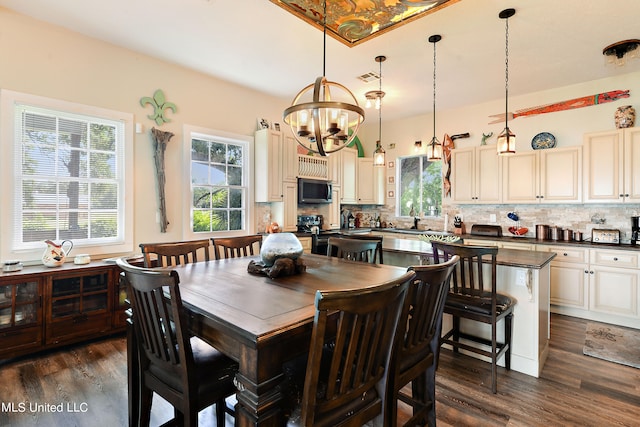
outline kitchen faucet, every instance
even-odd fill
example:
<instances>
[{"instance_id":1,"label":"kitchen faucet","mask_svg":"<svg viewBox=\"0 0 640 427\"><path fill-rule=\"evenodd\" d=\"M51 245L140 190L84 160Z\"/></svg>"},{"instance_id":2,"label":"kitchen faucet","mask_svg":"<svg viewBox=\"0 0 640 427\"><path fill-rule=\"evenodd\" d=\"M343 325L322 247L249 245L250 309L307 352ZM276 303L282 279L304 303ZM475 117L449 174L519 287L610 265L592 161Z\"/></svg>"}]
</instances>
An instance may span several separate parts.
<instances>
[{"instance_id":1,"label":"kitchen faucet","mask_svg":"<svg viewBox=\"0 0 640 427\"><path fill-rule=\"evenodd\" d=\"M415 217L414 218L414 225L410 228L415 229L419 228L418 227L418 223L420 219L421 218Z\"/></svg>"}]
</instances>

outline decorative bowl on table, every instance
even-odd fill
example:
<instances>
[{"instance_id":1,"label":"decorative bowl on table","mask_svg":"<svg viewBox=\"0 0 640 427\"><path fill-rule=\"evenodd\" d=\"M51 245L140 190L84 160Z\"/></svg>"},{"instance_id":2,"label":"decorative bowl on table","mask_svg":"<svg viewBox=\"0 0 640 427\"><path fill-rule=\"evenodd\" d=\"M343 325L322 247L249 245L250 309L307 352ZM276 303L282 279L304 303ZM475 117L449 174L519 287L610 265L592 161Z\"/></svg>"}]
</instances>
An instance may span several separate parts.
<instances>
[{"instance_id":1,"label":"decorative bowl on table","mask_svg":"<svg viewBox=\"0 0 640 427\"><path fill-rule=\"evenodd\" d=\"M421 240L427 242L436 241L448 243L452 243L460 241L461 237L459 235L437 234L430 234L421 234L417 237Z\"/></svg>"},{"instance_id":2,"label":"decorative bowl on table","mask_svg":"<svg viewBox=\"0 0 640 427\"><path fill-rule=\"evenodd\" d=\"M265 266L269 267L273 265L278 258L287 258L295 260L303 254L303 249L302 245L296 236L292 233L274 233L268 235L263 241L260 252L261 261Z\"/></svg>"}]
</instances>

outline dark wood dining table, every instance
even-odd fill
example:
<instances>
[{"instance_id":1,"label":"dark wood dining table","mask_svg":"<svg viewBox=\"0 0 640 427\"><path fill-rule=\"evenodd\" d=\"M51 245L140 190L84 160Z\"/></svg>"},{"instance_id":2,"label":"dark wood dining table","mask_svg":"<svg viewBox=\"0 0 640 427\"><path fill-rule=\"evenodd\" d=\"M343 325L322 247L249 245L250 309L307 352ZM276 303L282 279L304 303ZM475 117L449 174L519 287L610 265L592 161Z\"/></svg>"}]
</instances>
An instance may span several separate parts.
<instances>
[{"instance_id":1,"label":"dark wood dining table","mask_svg":"<svg viewBox=\"0 0 640 427\"><path fill-rule=\"evenodd\" d=\"M360 289L394 279L404 274L407 268L359 263L318 255L304 254L303 259L306 269L304 273L272 279L266 276L247 273L250 260L258 261L259 257L235 258L195 263L174 267L180 278L180 290L183 302L189 314L191 332L239 363L239 371L234 379L237 387L236 426L279 426L284 424L282 409L283 397L283 363L308 351L315 310L314 302L316 290ZM129 376L129 417L137 417L137 379ZM135 359L129 356L130 372L135 372ZM132 334L129 334L129 355L133 354Z\"/></svg>"}]
</instances>

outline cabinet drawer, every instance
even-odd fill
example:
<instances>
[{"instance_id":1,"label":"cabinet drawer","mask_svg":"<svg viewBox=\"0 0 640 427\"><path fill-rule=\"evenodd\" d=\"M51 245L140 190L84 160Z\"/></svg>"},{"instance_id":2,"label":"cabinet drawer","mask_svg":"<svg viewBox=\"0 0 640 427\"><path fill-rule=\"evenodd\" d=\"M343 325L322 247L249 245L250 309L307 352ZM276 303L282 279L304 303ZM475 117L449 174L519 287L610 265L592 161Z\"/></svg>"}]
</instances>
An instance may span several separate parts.
<instances>
[{"instance_id":1,"label":"cabinet drawer","mask_svg":"<svg viewBox=\"0 0 640 427\"><path fill-rule=\"evenodd\" d=\"M49 322L46 326L46 340L47 344L56 344L66 342L77 341L81 339L88 338L94 334L102 334L108 332L111 328L111 321L112 323L111 313L104 313L93 315L79 315L62 320Z\"/></svg>"},{"instance_id":2,"label":"cabinet drawer","mask_svg":"<svg viewBox=\"0 0 640 427\"><path fill-rule=\"evenodd\" d=\"M19 354L21 351L40 347L42 343L42 327L39 325L34 327L24 328L14 328L0 332L0 340L3 344L0 352L1 358L8 357L12 357L14 353Z\"/></svg>"},{"instance_id":3,"label":"cabinet drawer","mask_svg":"<svg viewBox=\"0 0 640 427\"><path fill-rule=\"evenodd\" d=\"M640 253L629 251L607 250L603 249L591 249L590 263L594 265L610 266L624 268L638 268L639 264Z\"/></svg>"},{"instance_id":4,"label":"cabinet drawer","mask_svg":"<svg viewBox=\"0 0 640 427\"><path fill-rule=\"evenodd\" d=\"M553 259L552 263L562 262L571 263L587 263L589 259L588 249L563 246L541 245L537 245L536 250L543 252L554 252L558 255Z\"/></svg>"}]
</instances>

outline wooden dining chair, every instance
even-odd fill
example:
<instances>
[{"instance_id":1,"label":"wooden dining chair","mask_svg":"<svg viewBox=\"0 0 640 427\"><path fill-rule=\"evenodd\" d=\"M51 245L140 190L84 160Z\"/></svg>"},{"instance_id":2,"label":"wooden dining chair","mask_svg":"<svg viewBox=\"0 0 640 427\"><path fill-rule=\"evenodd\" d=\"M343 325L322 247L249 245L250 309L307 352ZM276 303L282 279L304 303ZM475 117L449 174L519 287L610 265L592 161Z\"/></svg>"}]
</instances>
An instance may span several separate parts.
<instances>
[{"instance_id":1,"label":"wooden dining chair","mask_svg":"<svg viewBox=\"0 0 640 427\"><path fill-rule=\"evenodd\" d=\"M376 241L339 237L329 237L327 248L327 256L333 256L334 253L338 258L342 258L354 261L376 264L376 253L378 246L378 242Z\"/></svg>"},{"instance_id":2,"label":"wooden dining chair","mask_svg":"<svg viewBox=\"0 0 640 427\"><path fill-rule=\"evenodd\" d=\"M156 270L132 266L123 259L118 259L117 264L122 271L131 304L133 326L136 344L137 364L138 372L132 373L139 382L138 425L149 426L153 393L157 393L174 407L175 425L188 426L198 426L198 411L216 404L216 424L221 427L225 422L225 398L234 394L236 390L233 381L239 365L196 337L190 337L187 328L188 323L180 295L178 273L174 270Z\"/></svg>"},{"instance_id":3,"label":"wooden dining chair","mask_svg":"<svg viewBox=\"0 0 640 427\"><path fill-rule=\"evenodd\" d=\"M387 376L391 362L392 348L408 285L415 276L414 271L408 271L400 277L377 286L355 290L317 291L315 299L316 312L313 326L310 349L306 366L302 398L298 407L288 421L288 426L360 426L379 416L383 416ZM332 344L329 350L326 344L329 340Z\"/></svg>"},{"instance_id":4,"label":"wooden dining chair","mask_svg":"<svg viewBox=\"0 0 640 427\"><path fill-rule=\"evenodd\" d=\"M504 354L506 369L510 369L511 361L513 311L517 300L508 295L497 292L497 247L474 246L431 241L435 263L448 260L457 254L461 259L453 273L451 286L445 305L444 312L453 315L453 327L441 337L441 344L450 344L456 353L459 348L485 356L491 360L491 387L493 394L497 393L497 362ZM489 324L491 328L491 335L490 339L461 331L460 324L462 318ZM504 342L500 343L497 339L497 323L504 319ZM483 274L483 265L489 268L489 283L485 285L485 274ZM491 347L487 351L482 347Z\"/></svg>"},{"instance_id":5,"label":"wooden dining chair","mask_svg":"<svg viewBox=\"0 0 640 427\"><path fill-rule=\"evenodd\" d=\"M215 259L231 258L249 256L259 254L263 239L262 235L257 234L253 235L224 238L211 238L213 249Z\"/></svg>"},{"instance_id":6,"label":"wooden dining chair","mask_svg":"<svg viewBox=\"0 0 640 427\"><path fill-rule=\"evenodd\" d=\"M453 256L449 261L439 264L408 267L410 271L415 271L416 277L409 286L403 312L400 321L400 325L406 325L406 329L398 338L396 348L395 365L390 374L387 415L389 415L386 425L397 426L397 404L399 400L412 406L412 417L404 423L404 426L427 425L432 427L436 425L435 375L439 353L439 341L443 311L452 273L459 260L459 256ZM411 383L411 395L401 392L404 386Z\"/></svg>"},{"instance_id":7,"label":"wooden dining chair","mask_svg":"<svg viewBox=\"0 0 640 427\"><path fill-rule=\"evenodd\" d=\"M191 263L201 260L210 261L209 249L210 243L208 239L200 239L202 240L160 243L142 243L139 245L143 255L144 267L148 268L153 267L166 267ZM156 255L156 261L151 259L151 255ZM199 253L204 254L199 258Z\"/></svg>"},{"instance_id":8,"label":"wooden dining chair","mask_svg":"<svg viewBox=\"0 0 640 427\"><path fill-rule=\"evenodd\" d=\"M383 236L379 235L366 234L356 233L346 234L340 235L343 237L360 240L375 241L377 244L375 256L378 264L383 264L383 246L382 248L383 240Z\"/></svg>"}]
</instances>

